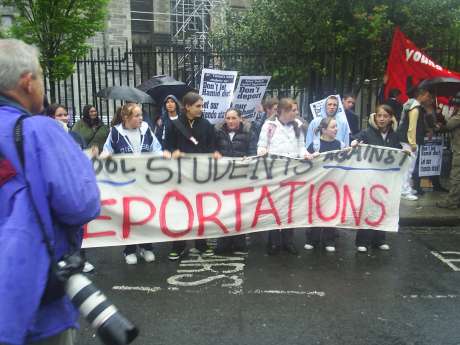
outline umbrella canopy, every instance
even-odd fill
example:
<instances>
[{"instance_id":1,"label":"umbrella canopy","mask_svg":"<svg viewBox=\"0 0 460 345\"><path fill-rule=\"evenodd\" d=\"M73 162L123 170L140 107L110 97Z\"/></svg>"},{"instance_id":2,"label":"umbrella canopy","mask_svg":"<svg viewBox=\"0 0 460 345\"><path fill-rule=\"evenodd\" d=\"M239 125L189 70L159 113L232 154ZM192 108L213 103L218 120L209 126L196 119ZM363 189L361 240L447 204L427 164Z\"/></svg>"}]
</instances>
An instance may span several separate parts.
<instances>
[{"instance_id":1,"label":"umbrella canopy","mask_svg":"<svg viewBox=\"0 0 460 345\"><path fill-rule=\"evenodd\" d=\"M126 101L140 103L154 103L154 100L146 93L138 89L133 87L123 86L113 86L100 90L97 94L97 96L102 98L109 99L121 100Z\"/></svg>"},{"instance_id":2,"label":"umbrella canopy","mask_svg":"<svg viewBox=\"0 0 460 345\"><path fill-rule=\"evenodd\" d=\"M166 96L170 95L174 95L179 100L188 92L194 89L188 86L184 82L178 81L173 78L169 76L163 75L158 75L160 76L155 76L137 86L138 89L143 91L150 95L154 99L157 104L162 104Z\"/></svg>"},{"instance_id":3,"label":"umbrella canopy","mask_svg":"<svg viewBox=\"0 0 460 345\"><path fill-rule=\"evenodd\" d=\"M437 77L439 78L426 79L421 82L418 86L419 87L427 89L431 92L437 96L443 96L448 97L453 96L460 91L460 79L448 77Z\"/></svg>"}]
</instances>

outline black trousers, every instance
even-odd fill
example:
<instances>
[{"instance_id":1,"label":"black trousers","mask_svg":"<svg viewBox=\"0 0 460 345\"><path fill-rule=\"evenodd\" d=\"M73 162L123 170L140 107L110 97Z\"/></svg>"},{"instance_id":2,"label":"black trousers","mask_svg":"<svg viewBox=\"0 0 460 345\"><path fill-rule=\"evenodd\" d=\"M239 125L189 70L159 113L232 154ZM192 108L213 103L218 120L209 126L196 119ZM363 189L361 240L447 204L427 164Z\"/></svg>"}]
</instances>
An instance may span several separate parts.
<instances>
[{"instance_id":1,"label":"black trousers","mask_svg":"<svg viewBox=\"0 0 460 345\"><path fill-rule=\"evenodd\" d=\"M321 243L325 246L335 246L335 239L337 235L337 228L329 228L313 227L307 229L305 233L306 235L306 243L311 245L316 246L320 245Z\"/></svg>"},{"instance_id":2,"label":"black trousers","mask_svg":"<svg viewBox=\"0 0 460 345\"><path fill-rule=\"evenodd\" d=\"M185 250L186 246L186 241L173 241L172 244L172 251L177 253L179 254L183 252ZM206 240L195 240L195 248L202 252L206 251L208 248Z\"/></svg>"},{"instance_id":3,"label":"black trousers","mask_svg":"<svg viewBox=\"0 0 460 345\"><path fill-rule=\"evenodd\" d=\"M143 244L135 245L131 245L125 246L123 253L126 255L133 254L135 254L137 251L137 246L146 250L153 251L153 245L150 243L145 243Z\"/></svg>"},{"instance_id":4,"label":"black trousers","mask_svg":"<svg viewBox=\"0 0 460 345\"><path fill-rule=\"evenodd\" d=\"M379 246L383 244L385 244L386 236L386 235L385 231L372 230L368 229L360 229L358 230L357 231L356 238L355 242L356 246Z\"/></svg>"},{"instance_id":5,"label":"black trousers","mask_svg":"<svg viewBox=\"0 0 460 345\"><path fill-rule=\"evenodd\" d=\"M293 244L293 240L294 230L292 229L282 229L280 230L272 230L268 231L268 246L278 246L278 247L282 245L285 246L291 244Z\"/></svg>"},{"instance_id":6,"label":"black trousers","mask_svg":"<svg viewBox=\"0 0 460 345\"><path fill-rule=\"evenodd\" d=\"M244 235L237 235L233 236L230 236L219 238L217 240L216 252L224 252L239 251L243 251L247 249L246 240L246 236Z\"/></svg>"}]
</instances>

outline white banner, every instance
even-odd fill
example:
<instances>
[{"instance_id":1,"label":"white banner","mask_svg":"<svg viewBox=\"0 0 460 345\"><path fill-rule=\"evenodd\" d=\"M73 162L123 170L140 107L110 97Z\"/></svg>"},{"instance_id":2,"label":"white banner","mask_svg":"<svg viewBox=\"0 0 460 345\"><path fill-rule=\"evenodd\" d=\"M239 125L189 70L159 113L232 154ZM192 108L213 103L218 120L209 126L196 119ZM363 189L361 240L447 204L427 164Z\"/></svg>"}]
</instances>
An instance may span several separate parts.
<instances>
[{"instance_id":1,"label":"white banner","mask_svg":"<svg viewBox=\"0 0 460 345\"><path fill-rule=\"evenodd\" d=\"M202 69L200 88L199 94L204 98L203 117L212 123L218 123L224 120L225 111L230 107L233 97L233 91L236 83L237 71L224 71L208 69Z\"/></svg>"},{"instance_id":2,"label":"white banner","mask_svg":"<svg viewBox=\"0 0 460 345\"><path fill-rule=\"evenodd\" d=\"M232 106L240 110L244 118L245 118L251 121L253 120L256 112L256 107L260 105L268 85L271 78L270 76L240 76L239 80L238 85L235 92L233 101Z\"/></svg>"},{"instance_id":3,"label":"white banner","mask_svg":"<svg viewBox=\"0 0 460 345\"><path fill-rule=\"evenodd\" d=\"M367 228L394 232L398 230L400 195L402 175L407 168L408 156L399 150L365 145L361 145L351 150L327 152L310 161L271 156L215 160L209 155L188 156L175 160L166 160L161 157L152 155L132 156L120 156L105 160L92 159L101 193L102 214L84 228L84 247L114 246L141 243L219 237L275 229L320 226L358 229Z\"/></svg>"},{"instance_id":4,"label":"white banner","mask_svg":"<svg viewBox=\"0 0 460 345\"><path fill-rule=\"evenodd\" d=\"M442 137L432 137L431 139L425 138L424 143L420 148L419 167L419 177L440 175L441 173L442 160L443 148L443 141Z\"/></svg>"},{"instance_id":5,"label":"white banner","mask_svg":"<svg viewBox=\"0 0 460 345\"><path fill-rule=\"evenodd\" d=\"M326 117L325 107L325 103L327 99L328 98L323 99L310 104L310 108L313 116L313 118L318 117ZM342 102L341 96L337 94L338 95L332 95L338 98L338 109L336 114L336 118L342 120L344 120L347 124L348 122Z\"/></svg>"}]
</instances>

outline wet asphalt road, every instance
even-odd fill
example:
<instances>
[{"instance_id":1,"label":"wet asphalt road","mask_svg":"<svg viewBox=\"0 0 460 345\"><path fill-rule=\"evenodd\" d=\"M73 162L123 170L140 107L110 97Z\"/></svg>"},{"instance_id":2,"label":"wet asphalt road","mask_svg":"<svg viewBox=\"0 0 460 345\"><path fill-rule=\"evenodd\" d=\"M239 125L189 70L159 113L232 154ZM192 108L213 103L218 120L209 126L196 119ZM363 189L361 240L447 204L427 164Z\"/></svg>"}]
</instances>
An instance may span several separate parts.
<instances>
[{"instance_id":1,"label":"wet asphalt road","mask_svg":"<svg viewBox=\"0 0 460 345\"><path fill-rule=\"evenodd\" d=\"M89 276L124 314L140 328L141 334L132 344L190 345L237 344L288 345L292 344L441 345L460 345L460 227L454 228L403 228L399 234L389 234L388 239L392 249L388 252L373 250L366 254L356 253L354 245L354 231L340 231L336 253L327 253L321 250L308 252L303 249L304 231L296 231L296 244L299 250L298 257L283 253L278 256L267 256L265 252L265 233L254 234L250 236L249 255L220 257L203 260L192 254L180 262L167 261L168 244L157 245L157 261L147 264L141 261L137 266L126 266L119 248L90 249L87 254L97 271ZM77 344L101 344L92 331L83 320Z\"/></svg>"}]
</instances>

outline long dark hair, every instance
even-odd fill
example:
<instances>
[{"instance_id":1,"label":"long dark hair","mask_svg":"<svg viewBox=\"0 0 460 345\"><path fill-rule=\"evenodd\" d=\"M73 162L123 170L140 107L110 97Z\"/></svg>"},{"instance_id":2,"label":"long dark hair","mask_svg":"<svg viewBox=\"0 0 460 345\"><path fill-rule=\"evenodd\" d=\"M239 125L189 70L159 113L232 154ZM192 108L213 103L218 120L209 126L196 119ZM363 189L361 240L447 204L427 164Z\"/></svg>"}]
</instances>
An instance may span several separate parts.
<instances>
[{"instance_id":1,"label":"long dark hair","mask_svg":"<svg viewBox=\"0 0 460 345\"><path fill-rule=\"evenodd\" d=\"M194 104L198 101L203 99L202 96L195 92L191 91L184 95L183 100L182 98L182 103L185 109L186 104L190 106Z\"/></svg>"},{"instance_id":2,"label":"long dark hair","mask_svg":"<svg viewBox=\"0 0 460 345\"><path fill-rule=\"evenodd\" d=\"M89 127L93 127L98 126L101 124L101 120L98 115L95 119L91 119L89 115L90 110L91 108L95 108L96 110L96 107L90 104L88 104L84 106L82 113L82 119Z\"/></svg>"},{"instance_id":3,"label":"long dark hair","mask_svg":"<svg viewBox=\"0 0 460 345\"><path fill-rule=\"evenodd\" d=\"M46 109L46 115L52 118L55 118L55 114L58 108L62 108L67 111L67 108L64 106L60 104L57 104L53 103L55 104L50 104Z\"/></svg>"}]
</instances>

